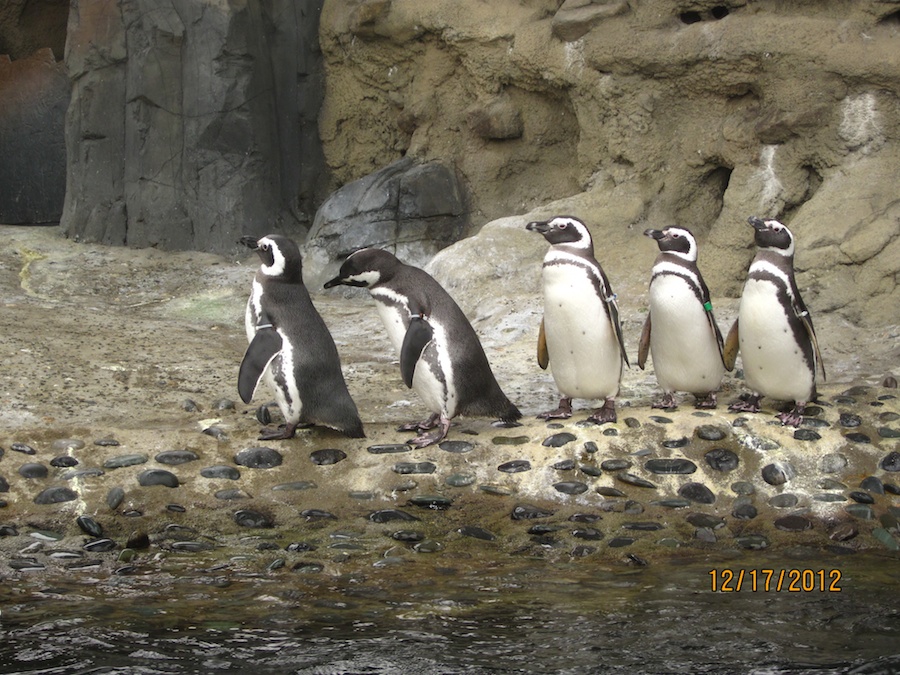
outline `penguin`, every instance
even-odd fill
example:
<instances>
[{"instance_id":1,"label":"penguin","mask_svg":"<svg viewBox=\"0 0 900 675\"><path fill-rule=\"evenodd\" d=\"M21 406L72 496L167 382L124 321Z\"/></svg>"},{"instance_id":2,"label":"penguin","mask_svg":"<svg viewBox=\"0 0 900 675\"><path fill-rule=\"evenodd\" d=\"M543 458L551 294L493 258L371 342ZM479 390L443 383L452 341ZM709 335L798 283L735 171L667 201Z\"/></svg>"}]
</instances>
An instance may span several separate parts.
<instances>
[{"instance_id":1,"label":"penguin","mask_svg":"<svg viewBox=\"0 0 900 675\"><path fill-rule=\"evenodd\" d=\"M663 397L651 405L655 408L672 409L677 407L674 391L685 391L694 395L696 408L711 409L717 406L716 394L725 372L722 336L714 316L709 291L697 266L698 250L696 241L690 230L670 225L662 230L648 229L643 234L657 241L660 252L652 268L649 290L650 304L639 345L638 366L644 369L649 349L657 380L663 391Z\"/></svg>"},{"instance_id":2,"label":"penguin","mask_svg":"<svg viewBox=\"0 0 900 675\"><path fill-rule=\"evenodd\" d=\"M420 433L407 443L419 449L439 442L447 436L453 418L459 414L497 417L510 426L522 417L519 409L507 398L496 381L478 337L459 306L435 279L419 268L405 264L389 252L374 248L365 248L351 254L343 263L338 276L325 283L325 289L341 285L366 287L376 302L377 311L399 356L401 375L406 386L415 390L433 413L428 419L401 426L397 431L416 431Z\"/></svg>"},{"instance_id":3,"label":"penguin","mask_svg":"<svg viewBox=\"0 0 900 675\"><path fill-rule=\"evenodd\" d=\"M294 241L277 234L260 238L245 236L240 241L258 253L262 263L255 276L245 312L245 325L249 346L241 362L238 379L238 390L242 400L249 404L262 378L266 380L273 391L286 423L282 429L264 429L259 440L290 439L299 426L321 425L337 430L352 438L361 438L365 436L357 408L348 391L341 369L340 359L332 336L312 302L302 279L302 264L299 249Z\"/></svg>"},{"instance_id":4,"label":"penguin","mask_svg":"<svg viewBox=\"0 0 900 675\"><path fill-rule=\"evenodd\" d=\"M544 259L542 271L544 315L540 327L538 343L538 363L543 370L549 365L561 397L558 409L539 414L539 419L564 419L572 416L572 398L603 399L604 403L587 420L599 424L616 421L615 398L618 392L624 363L628 364L618 313L616 299L607 277L595 257L591 235L583 222L571 216L559 216L545 222L529 222L525 229L542 234L551 246Z\"/></svg>"},{"instance_id":5,"label":"penguin","mask_svg":"<svg viewBox=\"0 0 900 675\"><path fill-rule=\"evenodd\" d=\"M820 368L824 382L826 376L811 316L801 297L796 284L793 267L795 244L792 232L778 220L750 217L748 221L755 231L756 255L750 266L741 297L738 317L729 333L725 346L726 364L732 364L739 350L742 356L744 377L752 392L748 399L736 401L729 410L743 412L759 412L761 396L794 402L793 410L777 415L783 425L800 426L806 403L816 398L816 373Z\"/></svg>"}]
</instances>

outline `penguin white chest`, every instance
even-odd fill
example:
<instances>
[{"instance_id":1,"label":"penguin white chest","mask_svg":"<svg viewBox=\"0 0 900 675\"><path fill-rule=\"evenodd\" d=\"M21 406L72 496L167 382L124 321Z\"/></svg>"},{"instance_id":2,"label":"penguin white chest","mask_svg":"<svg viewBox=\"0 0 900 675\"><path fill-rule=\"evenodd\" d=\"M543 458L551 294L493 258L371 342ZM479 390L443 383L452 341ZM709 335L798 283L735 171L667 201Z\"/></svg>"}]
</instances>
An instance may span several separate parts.
<instances>
[{"instance_id":1,"label":"penguin white chest","mask_svg":"<svg viewBox=\"0 0 900 675\"><path fill-rule=\"evenodd\" d=\"M650 287L650 309L651 329L650 346L654 370L661 388L666 392L683 391L699 395L714 391L719 387L725 370L720 353L717 339L706 311L688 280L677 274L661 274L654 277Z\"/></svg>"},{"instance_id":2,"label":"penguin white chest","mask_svg":"<svg viewBox=\"0 0 900 675\"><path fill-rule=\"evenodd\" d=\"M622 358L617 336L607 315L606 300L600 297L587 269L575 264L554 264L543 267L544 327L552 374L561 394L568 397L599 399L615 396L618 391L622 368Z\"/></svg>"},{"instance_id":3,"label":"penguin white chest","mask_svg":"<svg viewBox=\"0 0 900 675\"><path fill-rule=\"evenodd\" d=\"M745 379L750 387L760 394L781 400L808 401L812 396L814 385L814 375L795 336L784 307L779 300L777 286L772 281L750 278L746 283L742 294L739 312L739 340Z\"/></svg>"}]
</instances>

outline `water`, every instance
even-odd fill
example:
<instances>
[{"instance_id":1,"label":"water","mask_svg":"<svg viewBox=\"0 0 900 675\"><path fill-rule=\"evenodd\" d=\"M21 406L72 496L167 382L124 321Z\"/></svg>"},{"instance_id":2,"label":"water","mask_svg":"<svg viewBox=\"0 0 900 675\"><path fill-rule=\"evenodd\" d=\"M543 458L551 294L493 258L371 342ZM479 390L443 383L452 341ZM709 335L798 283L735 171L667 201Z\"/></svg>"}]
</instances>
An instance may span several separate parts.
<instances>
[{"instance_id":1,"label":"water","mask_svg":"<svg viewBox=\"0 0 900 675\"><path fill-rule=\"evenodd\" d=\"M585 558L562 564L533 559L504 561L448 560L425 556L403 565L355 570L345 575L305 574L284 569L263 574L232 564L174 574L161 572L131 576L20 577L6 580L0 589L0 671L7 673L113 673L149 675L159 673L417 673L846 673L900 673L900 587L898 558L871 555L788 558L782 556L676 560L643 566L602 566ZM839 591L711 592L710 569L840 569Z\"/></svg>"}]
</instances>

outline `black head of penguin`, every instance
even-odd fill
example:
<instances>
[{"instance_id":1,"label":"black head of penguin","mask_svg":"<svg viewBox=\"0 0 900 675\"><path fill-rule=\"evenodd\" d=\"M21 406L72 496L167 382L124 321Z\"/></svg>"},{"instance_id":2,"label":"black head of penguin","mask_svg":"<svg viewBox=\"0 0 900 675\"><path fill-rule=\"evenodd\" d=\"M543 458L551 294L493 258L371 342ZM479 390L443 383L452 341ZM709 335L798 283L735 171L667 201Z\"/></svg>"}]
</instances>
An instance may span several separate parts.
<instances>
[{"instance_id":1,"label":"black head of penguin","mask_svg":"<svg viewBox=\"0 0 900 675\"><path fill-rule=\"evenodd\" d=\"M794 246L793 236L789 229L777 220L772 219L764 220L754 216L750 216L748 221L755 231L754 239L757 246L762 249L773 249L777 250L784 255L792 255Z\"/></svg>"},{"instance_id":2,"label":"black head of penguin","mask_svg":"<svg viewBox=\"0 0 900 675\"><path fill-rule=\"evenodd\" d=\"M695 240L691 232L685 228L670 226L660 230L651 229L645 230L644 235L656 240L660 251L665 252L679 253L696 260L696 245Z\"/></svg>"},{"instance_id":3,"label":"black head of penguin","mask_svg":"<svg viewBox=\"0 0 900 675\"><path fill-rule=\"evenodd\" d=\"M558 216L548 221L529 222L525 229L542 234L551 245L561 244L571 244L583 247L592 245L590 234L585 224L578 219L570 216Z\"/></svg>"},{"instance_id":4,"label":"black head of penguin","mask_svg":"<svg viewBox=\"0 0 900 675\"><path fill-rule=\"evenodd\" d=\"M368 288L379 282L385 281L391 278L402 263L392 254L384 250L373 248L366 248L355 252L348 257L342 265L338 275L324 284L324 288L328 289L338 285L343 285Z\"/></svg>"},{"instance_id":5,"label":"black head of penguin","mask_svg":"<svg viewBox=\"0 0 900 675\"><path fill-rule=\"evenodd\" d=\"M284 236L271 234L258 239L251 236L241 237L240 242L255 251L260 258L262 264L261 270L268 277L295 283L302 283L302 260L299 248L294 241Z\"/></svg>"}]
</instances>

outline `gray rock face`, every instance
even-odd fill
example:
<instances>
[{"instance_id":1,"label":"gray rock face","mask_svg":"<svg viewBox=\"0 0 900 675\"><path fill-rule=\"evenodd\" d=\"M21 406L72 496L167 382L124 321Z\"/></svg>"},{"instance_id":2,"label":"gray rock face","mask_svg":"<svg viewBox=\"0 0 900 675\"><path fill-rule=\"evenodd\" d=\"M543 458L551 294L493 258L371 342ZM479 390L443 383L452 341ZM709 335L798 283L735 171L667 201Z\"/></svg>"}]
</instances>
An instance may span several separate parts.
<instances>
[{"instance_id":1,"label":"gray rock face","mask_svg":"<svg viewBox=\"0 0 900 675\"><path fill-rule=\"evenodd\" d=\"M62 64L55 61L51 50L45 47L27 58L11 61L8 57L0 56L0 180L0 223L15 224L33 224L58 222L62 212L65 189L66 153L64 131L64 120L69 98L69 82Z\"/></svg>"},{"instance_id":2,"label":"gray rock face","mask_svg":"<svg viewBox=\"0 0 900 675\"><path fill-rule=\"evenodd\" d=\"M331 195L318 212L304 249L304 277L308 288L317 289L337 272L343 257L360 248L372 246L389 250L406 263L421 266L443 248L458 240L466 229L467 219L462 191L453 170L439 162L419 163L410 158L404 158L374 173L344 186Z\"/></svg>"},{"instance_id":3,"label":"gray rock face","mask_svg":"<svg viewBox=\"0 0 900 675\"><path fill-rule=\"evenodd\" d=\"M229 250L241 234L262 234L275 230L301 233L325 180L315 122L322 90L316 36L321 0L276 0L264 3L200 3L177 0L162 7L152 0L75 2L70 13L66 61L74 85L67 123L68 183L62 223L70 237L88 241L170 249Z\"/></svg>"}]
</instances>

